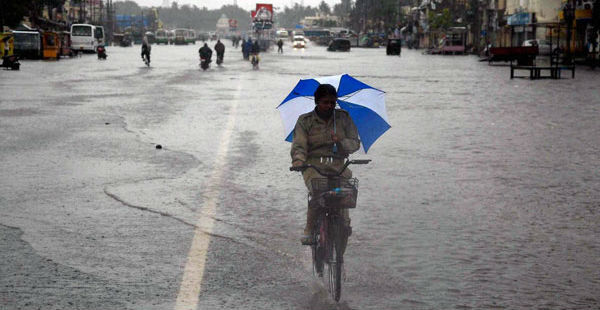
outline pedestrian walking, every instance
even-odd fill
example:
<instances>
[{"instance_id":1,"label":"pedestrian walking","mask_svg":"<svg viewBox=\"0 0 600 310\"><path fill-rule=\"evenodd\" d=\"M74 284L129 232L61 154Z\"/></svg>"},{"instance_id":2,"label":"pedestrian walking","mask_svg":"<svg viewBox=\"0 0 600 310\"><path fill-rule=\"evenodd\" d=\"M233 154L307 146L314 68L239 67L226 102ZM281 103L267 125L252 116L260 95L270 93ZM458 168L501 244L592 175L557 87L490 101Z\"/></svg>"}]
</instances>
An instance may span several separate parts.
<instances>
[{"instance_id":1,"label":"pedestrian walking","mask_svg":"<svg viewBox=\"0 0 600 310\"><path fill-rule=\"evenodd\" d=\"M277 43L278 47L278 53L283 53L283 48L282 50L283 43L282 39L279 39Z\"/></svg>"}]
</instances>

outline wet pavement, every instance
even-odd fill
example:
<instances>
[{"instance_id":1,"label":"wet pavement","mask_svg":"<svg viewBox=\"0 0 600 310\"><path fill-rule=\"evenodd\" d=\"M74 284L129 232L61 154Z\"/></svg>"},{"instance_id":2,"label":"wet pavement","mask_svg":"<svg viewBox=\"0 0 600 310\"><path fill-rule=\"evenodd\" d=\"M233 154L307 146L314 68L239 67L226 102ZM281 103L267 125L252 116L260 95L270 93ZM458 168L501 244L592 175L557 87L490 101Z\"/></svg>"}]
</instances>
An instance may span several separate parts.
<instances>
[{"instance_id":1,"label":"wet pavement","mask_svg":"<svg viewBox=\"0 0 600 310\"><path fill-rule=\"evenodd\" d=\"M209 238L197 309L596 309L600 307L600 211L599 73L579 67L575 79L543 80L509 79L509 67L487 65L470 56L428 56L405 48L401 57L385 55L385 49L354 49L349 53L330 53L319 47L264 54L258 72L228 44L223 68L213 66L204 73L198 68L197 46L153 46L151 68L144 67L138 48L110 47L106 62L89 55L57 62L22 61L21 71L0 71L0 171L0 309L175 309L192 241L197 232ZM298 245L305 214L305 189L300 175L288 171L290 157L277 107L300 78L348 73L386 93L387 111L392 128L366 153L352 157L373 159L372 164L352 169L360 181L358 207L351 212L354 230L345 257L346 278L340 303L336 305L327 294L326 285L312 276L309 250Z\"/></svg>"}]
</instances>

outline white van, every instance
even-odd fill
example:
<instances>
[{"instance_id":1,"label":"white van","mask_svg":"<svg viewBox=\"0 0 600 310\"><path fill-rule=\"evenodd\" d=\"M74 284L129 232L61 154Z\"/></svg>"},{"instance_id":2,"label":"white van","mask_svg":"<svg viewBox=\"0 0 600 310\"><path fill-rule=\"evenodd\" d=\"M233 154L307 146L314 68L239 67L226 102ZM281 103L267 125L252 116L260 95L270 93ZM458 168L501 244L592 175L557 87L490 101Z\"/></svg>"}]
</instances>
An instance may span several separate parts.
<instances>
[{"instance_id":1,"label":"white van","mask_svg":"<svg viewBox=\"0 0 600 310\"><path fill-rule=\"evenodd\" d=\"M103 26L95 26L95 37L97 45L106 45L105 42L105 35Z\"/></svg>"},{"instance_id":2,"label":"white van","mask_svg":"<svg viewBox=\"0 0 600 310\"><path fill-rule=\"evenodd\" d=\"M71 27L71 48L74 52L81 51L88 51L95 52L98 44L98 41L96 37L96 26L89 24L73 24Z\"/></svg>"}]
</instances>

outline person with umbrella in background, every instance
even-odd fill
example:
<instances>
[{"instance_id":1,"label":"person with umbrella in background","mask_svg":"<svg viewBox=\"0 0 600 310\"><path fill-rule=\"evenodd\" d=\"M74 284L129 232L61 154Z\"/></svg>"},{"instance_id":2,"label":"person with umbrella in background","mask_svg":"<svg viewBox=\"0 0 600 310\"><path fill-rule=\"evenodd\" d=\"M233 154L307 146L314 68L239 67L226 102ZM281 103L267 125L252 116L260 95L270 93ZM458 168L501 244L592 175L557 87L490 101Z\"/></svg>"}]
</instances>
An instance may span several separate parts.
<instances>
[{"instance_id":1,"label":"person with umbrella in background","mask_svg":"<svg viewBox=\"0 0 600 310\"><path fill-rule=\"evenodd\" d=\"M293 138L291 150L292 166L301 166L305 164L311 164L325 171L336 172L343 167L345 159L360 148L360 142L357 129L352 119L347 111L335 108L337 101L337 92L334 86L327 84L320 84L314 93L315 107L313 111L301 115L297 121L293 133ZM306 225L300 242L305 245L312 244L312 233L317 217L317 210L308 205ZM315 169L308 169L303 172L304 183L312 194L311 181L315 178L324 178ZM343 209L343 216L349 235L351 231L350 220L348 209ZM347 168L341 176L345 178L352 178L352 172Z\"/></svg>"}]
</instances>

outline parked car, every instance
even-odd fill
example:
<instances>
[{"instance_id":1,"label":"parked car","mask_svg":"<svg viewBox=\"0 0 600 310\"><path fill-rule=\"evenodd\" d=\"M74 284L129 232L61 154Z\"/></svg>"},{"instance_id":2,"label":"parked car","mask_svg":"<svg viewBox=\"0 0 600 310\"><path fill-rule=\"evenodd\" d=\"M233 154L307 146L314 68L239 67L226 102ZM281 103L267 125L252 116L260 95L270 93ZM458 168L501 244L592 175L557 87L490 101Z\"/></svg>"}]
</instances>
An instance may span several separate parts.
<instances>
[{"instance_id":1,"label":"parked car","mask_svg":"<svg viewBox=\"0 0 600 310\"><path fill-rule=\"evenodd\" d=\"M552 46L550 42L550 41L542 39L533 39L531 40L527 40L523 42L522 46L536 46L538 47L539 55L550 55L552 52Z\"/></svg>"},{"instance_id":2,"label":"parked car","mask_svg":"<svg viewBox=\"0 0 600 310\"><path fill-rule=\"evenodd\" d=\"M342 51L346 52L351 50L351 44L349 40L344 38L336 38L332 40L331 41L327 49L329 51Z\"/></svg>"},{"instance_id":3,"label":"parked car","mask_svg":"<svg viewBox=\"0 0 600 310\"><path fill-rule=\"evenodd\" d=\"M306 42L304 36L300 35L295 35L293 38L293 44L292 42L293 48L305 48Z\"/></svg>"}]
</instances>

